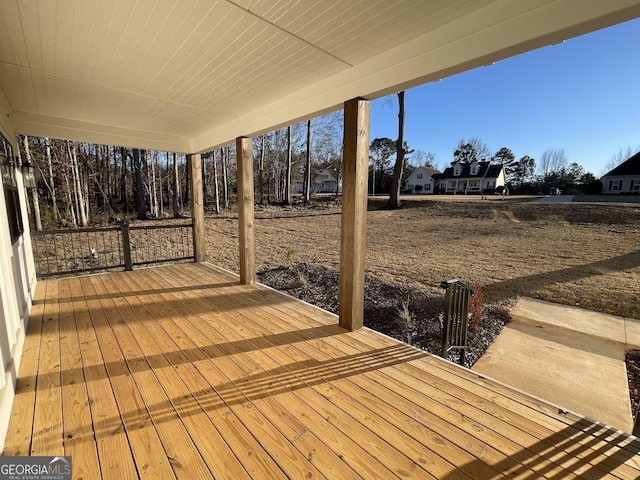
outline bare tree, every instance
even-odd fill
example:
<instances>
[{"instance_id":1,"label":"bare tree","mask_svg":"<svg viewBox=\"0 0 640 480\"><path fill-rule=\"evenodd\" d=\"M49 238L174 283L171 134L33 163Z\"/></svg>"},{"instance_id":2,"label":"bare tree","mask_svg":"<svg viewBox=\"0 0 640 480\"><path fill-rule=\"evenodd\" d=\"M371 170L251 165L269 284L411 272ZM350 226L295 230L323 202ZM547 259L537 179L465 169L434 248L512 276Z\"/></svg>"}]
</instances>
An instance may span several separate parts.
<instances>
[{"instance_id":1,"label":"bare tree","mask_svg":"<svg viewBox=\"0 0 640 480\"><path fill-rule=\"evenodd\" d=\"M554 173L558 173L562 168L566 166L568 162L566 152L564 149L550 148L543 152L540 158L539 165L540 172L545 181Z\"/></svg>"},{"instance_id":2,"label":"bare tree","mask_svg":"<svg viewBox=\"0 0 640 480\"><path fill-rule=\"evenodd\" d=\"M215 151L212 152L213 168L213 186L214 190L215 210L216 213L220 213L220 201L219 194L218 173L217 162L216 158Z\"/></svg>"},{"instance_id":3,"label":"bare tree","mask_svg":"<svg viewBox=\"0 0 640 480\"><path fill-rule=\"evenodd\" d=\"M71 169L69 163L70 161L67 157L67 162L63 171L64 173L64 178L66 189L68 209L70 218L73 225L77 225L77 220L76 213L72 196L72 190L70 186L69 179L69 170Z\"/></svg>"},{"instance_id":4,"label":"bare tree","mask_svg":"<svg viewBox=\"0 0 640 480\"><path fill-rule=\"evenodd\" d=\"M174 151L173 156L173 214L174 218L178 218L180 214L179 213L179 198L180 192L179 171L177 157L177 155Z\"/></svg>"},{"instance_id":5,"label":"bare tree","mask_svg":"<svg viewBox=\"0 0 640 480\"><path fill-rule=\"evenodd\" d=\"M151 190L152 194L151 197L152 209L152 213L154 218L159 218L159 209L157 193L156 180L156 162L157 158L155 150L151 157Z\"/></svg>"},{"instance_id":6,"label":"bare tree","mask_svg":"<svg viewBox=\"0 0 640 480\"><path fill-rule=\"evenodd\" d=\"M146 212L147 207L142 182L142 161L139 149L133 149L133 159L136 193L136 207L138 219L147 219Z\"/></svg>"},{"instance_id":7,"label":"bare tree","mask_svg":"<svg viewBox=\"0 0 640 480\"><path fill-rule=\"evenodd\" d=\"M126 186L127 166L127 160L129 157L127 150L123 147L120 148L121 158L121 173L120 196L122 203L124 211L128 211L127 184Z\"/></svg>"},{"instance_id":8,"label":"bare tree","mask_svg":"<svg viewBox=\"0 0 640 480\"><path fill-rule=\"evenodd\" d=\"M308 204L310 201L311 172L311 120L307 120L307 124L306 147L306 161L304 181L304 202Z\"/></svg>"},{"instance_id":9,"label":"bare tree","mask_svg":"<svg viewBox=\"0 0 640 480\"><path fill-rule=\"evenodd\" d=\"M38 192L37 186L29 189L31 192L33 211L34 221L36 230L38 231L42 230L42 226L40 210ZM31 154L30 152L28 136L25 135L23 138L23 145L27 164L33 165ZM20 156L20 149L18 149L18 153Z\"/></svg>"},{"instance_id":10,"label":"bare tree","mask_svg":"<svg viewBox=\"0 0 640 480\"><path fill-rule=\"evenodd\" d=\"M45 181L45 185L46 185L49 191L51 198L52 206L57 219L60 220L61 216L57 205L57 201L55 181L53 173L51 149L51 143L49 138L45 136L45 147L47 162L48 181Z\"/></svg>"},{"instance_id":11,"label":"bare tree","mask_svg":"<svg viewBox=\"0 0 640 480\"><path fill-rule=\"evenodd\" d=\"M465 163L470 163L473 161L480 161L485 160L491 156L491 152L488 146L479 139L474 137L468 140L462 139L459 141L454 152L454 161L461 161Z\"/></svg>"},{"instance_id":12,"label":"bare tree","mask_svg":"<svg viewBox=\"0 0 640 480\"><path fill-rule=\"evenodd\" d=\"M640 145L634 149L630 145L625 149L622 148L612 156L608 162L604 165L602 170L601 175L602 176L609 172L628 159L640 151Z\"/></svg>"},{"instance_id":13,"label":"bare tree","mask_svg":"<svg viewBox=\"0 0 640 480\"><path fill-rule=\"evenodd\" d=\"M77 211L79 215L81 227L87 226L88 222L85 205L82 182L78 166L77 147L75 141L71 147L71 142L67 142L67 146L69 150L69 156L71 163L74 187L74 197Z\"/></svg>"},{"instance_id":14,"label":"bare tree","mask_svg":"<svg viewBox=\"0 0 640 480\"><path fill-rule=\"evenodd\" d=\"M430 151L425 152L425 151L418 149L417 148L414 152L410 163L416 166L422 166L434 169L437 169L437 166L434 153Z\"/></svg>"},{"instance_id":15,"label":"bare tree","mask_svg":"<svg viewBox=\"0 0 640 480\"><path fill-rule=\"evenodd\" d=\"M264 203L264 184L265 150L265 136L264 133L261 137L261 141L260 154L258 162L258 167L259 189L259 196L260 198L259 203L262 204Z\"/></svg>"},{"instance_id":16,"label":"bare tree","mask_svg":"<svg viewBox=\"0 0 640 480\"><path fill-rule=\"evenodd\" d=\"M402 91L397 94L399 106L398 115L398 137L396 145L396 160L393 173L389 200L387 204L387 208L396 209L401 208L400 193L403 168L404 168L405 154L404 131L405 110L404 97L406 92Z\"/></svg>"},{"instance_id":17,"label":"bare tree","mask_svg":"<svg viewBox=\"0 0 640 480\"><path fill-rule=\"evenodd\" d=\"M289 206L292 202L291 187L291 179L292 157L292 147L291 126L287 126L287 142L286 165L285 171L284 192L284 196L283 203Z\"/></svg>"},{"instance_id":18,"label":"bare tree","mask_svg":"<svg viewBox=\"0 0 640 480\"><path fill-rule=\"evenodd\" d=\"M229 207L229 201L228 178L228 167L227 163L229 155L229 148L227 145L226 149L221 148L222 177L223 189L223 207L227 210Z\"/></svg>"}]
</instances>

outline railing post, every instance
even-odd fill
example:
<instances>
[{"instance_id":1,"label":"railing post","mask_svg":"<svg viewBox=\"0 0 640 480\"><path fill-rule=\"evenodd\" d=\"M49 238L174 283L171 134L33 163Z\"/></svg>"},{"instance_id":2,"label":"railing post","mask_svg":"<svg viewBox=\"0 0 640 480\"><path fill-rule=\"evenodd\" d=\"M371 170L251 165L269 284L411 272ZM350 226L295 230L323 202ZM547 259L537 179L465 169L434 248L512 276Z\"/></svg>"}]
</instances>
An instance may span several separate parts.
<instances>
[{"instance_id":1,"label":"railing post","mask_svg":"<svg viewBox=\"0 0 640 480\"><path fill-rule=\"evenodd\" d=\"M129 224L123 223L121 226L122 239L123 253L125 267L125 271L132 271L132 263L130 243Z\"/></svg>"}]
</instances>

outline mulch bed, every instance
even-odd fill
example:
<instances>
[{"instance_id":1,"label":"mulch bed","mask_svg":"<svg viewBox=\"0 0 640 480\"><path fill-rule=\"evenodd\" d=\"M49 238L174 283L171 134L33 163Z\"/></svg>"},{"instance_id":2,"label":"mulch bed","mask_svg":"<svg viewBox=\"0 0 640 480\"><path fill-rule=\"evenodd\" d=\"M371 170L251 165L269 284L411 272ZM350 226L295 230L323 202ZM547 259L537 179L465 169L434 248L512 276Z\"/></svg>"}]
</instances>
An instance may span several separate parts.
<instances>
[{"instance_id":1,"label":"mulch bed","mask_svg":"<svg viewBox=\"0 0 640 480\"><path fill-rule=\"evenodd\" d=\"M640 350L628 350L625 356L631 404L631 408L634 420L635 420L640 406Z\"/></svg>"},{"instance_id":2,"label":"mulch bed","mask_svg":"<svg viewBox=\"0 0 640 480\"><path fill-rule=\"evenodd\" d=\"M402 285L386 283L370 277L365 277L365 301L364 322L365 326L407 343L426 351L439 356L441 350L444 289L441 296ZM337 314L339 309L339 272L319 266L301 263L288 268L280 267L258 273L258 280L262 283L331 312ZM465 364L469 368L479 359L509 320L508 314L498 307L484 305L484 317L477 328L470 328L468 336L468 347ZM410 328L405 328L403 324L397 321L399 311L407 301L412 318ZM457 361L457 352L451 352L449 360ZM304 278L304 284L300 285L300 277Z\"/></svg>"}]
</instances>

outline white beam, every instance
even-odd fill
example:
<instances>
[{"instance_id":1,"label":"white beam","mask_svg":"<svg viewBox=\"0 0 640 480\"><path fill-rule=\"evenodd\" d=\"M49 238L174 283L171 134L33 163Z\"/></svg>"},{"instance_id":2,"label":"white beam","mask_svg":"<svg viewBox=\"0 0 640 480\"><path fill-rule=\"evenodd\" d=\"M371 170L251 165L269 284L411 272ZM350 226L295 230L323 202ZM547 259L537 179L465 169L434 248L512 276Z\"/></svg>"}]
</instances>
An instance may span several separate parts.
<instances>
[{"instance_id":1,"label":"white beam","mask_svg":"<svg viewBox=\"0 0 640 480\"><path fill-rule=\"evenodd\" d=\"M96 124L73 120L57 118L20 112L12 112L10 116L15 130L19 134L79 141L99 144L182 153L191 153L191 140L188 138L138 130L133 130L115 126Z\"/></svg>"}]
</instances>

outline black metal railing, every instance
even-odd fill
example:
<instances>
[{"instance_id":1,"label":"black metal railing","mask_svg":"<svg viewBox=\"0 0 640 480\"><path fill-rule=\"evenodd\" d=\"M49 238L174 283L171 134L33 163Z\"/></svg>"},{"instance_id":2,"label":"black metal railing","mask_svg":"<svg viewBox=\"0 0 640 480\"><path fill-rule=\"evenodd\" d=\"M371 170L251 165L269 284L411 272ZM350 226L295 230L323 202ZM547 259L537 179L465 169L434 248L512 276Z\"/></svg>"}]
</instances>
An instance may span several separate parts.
<instances>
[{"instance_id":1,"label":"black metal railing","mask_svg":"<svg viewBox=\"0 0 640 480\"><path fill-rule=\"evenodd\" d=\"M452 351L457 350L459 353L459 363L464 366L467 346L469 299L473 294L473 290L467 286L458 279L453 279L441 282L441 287L445 289L444 314L442 344L441 356L446 359Z\"/></svg>"},{"instance_id":2,"label":"black metal railing","mask_svg":"<svg viewBox=\"0 0 640 480\"><path fill-rule=\"evenodd\" d=\"M134 266L194 259L193 247L192 224L141 226L131 226L125 223L117 227L71 229L64 230L31 231L33 253L38 278L116 269L132 270Z\"/></svg>"}]
</instances>

